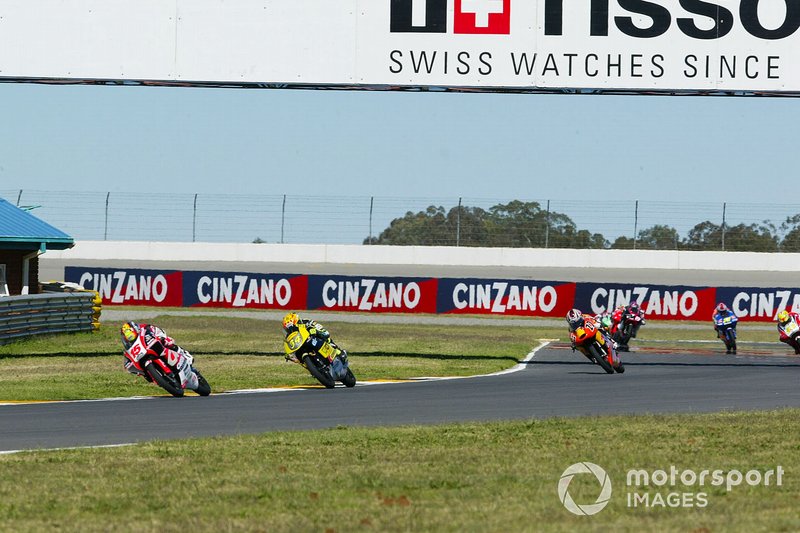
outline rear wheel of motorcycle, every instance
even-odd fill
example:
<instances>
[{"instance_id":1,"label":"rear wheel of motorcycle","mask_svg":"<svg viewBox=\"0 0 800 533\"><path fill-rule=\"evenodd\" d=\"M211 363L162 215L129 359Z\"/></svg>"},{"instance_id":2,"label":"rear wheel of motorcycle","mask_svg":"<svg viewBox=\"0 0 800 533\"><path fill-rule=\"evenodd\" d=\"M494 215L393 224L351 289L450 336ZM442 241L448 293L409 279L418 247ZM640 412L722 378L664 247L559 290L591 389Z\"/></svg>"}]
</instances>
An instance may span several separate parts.
<instances>
[{"instance_id":1,"label":"rear wheel of motorcycle","mask_svg":"<svg viewBox=\"0 0 800 533\"><path fill-rule=\"evenodd\" d=\"M350 369L348 367L345 377L341 380L344 385L349 388L354 387L356 384L356 379L354 375Z\"/></svg>"},{"instance_id":2,"label":"rear wheel of motorcycle","mask_svg":"<svg viewBox=\"0 0 800 533\"><path fill-rule=\"evenodd\" d=\"M148 374L153 380L157 384L163 389L175 397L181 397L185 394L183 388L177 383L172 375L165 375L160 368L154 362L146 366L146 370Z\"/></svg>"},{"instance_id":3,"label":"rear wheel of motorcycle","mask_svg":"<svg viewBox=\"0 0 800 533\"><path fill-rule=\"evenodd\" d=\"M607 360L605 351L598 345L595 344L592 348L592 354L595 360L598 364L605 372L609 374L613 374L614 370L611 365Z\"/></svg>"},{"instance_id":4,"label":"rear wheel of motorcycle","mask_svg":"<svg viewBox=\"0 0 800 533\"><path fill-rule=\"evenodd\" d=\"M195 391L198 395L203 396L207 396L211 394L211 389L210 385L207 381L201 374L198 370L194 370L198 380L198 386Z\"/></svg>"},{"instance_id":5,"label":"rear wheel of motorcycle","mask_svg":"<svg viewBox=\"0 0 800 533\"><path fill-rule=\"evenodd\" d=\"M309 356L305 358L306 367L311 375L326 388L335 388L335 381L329 373L325 372L318 367L315 359Z\"/></svg>"}]
</instances>

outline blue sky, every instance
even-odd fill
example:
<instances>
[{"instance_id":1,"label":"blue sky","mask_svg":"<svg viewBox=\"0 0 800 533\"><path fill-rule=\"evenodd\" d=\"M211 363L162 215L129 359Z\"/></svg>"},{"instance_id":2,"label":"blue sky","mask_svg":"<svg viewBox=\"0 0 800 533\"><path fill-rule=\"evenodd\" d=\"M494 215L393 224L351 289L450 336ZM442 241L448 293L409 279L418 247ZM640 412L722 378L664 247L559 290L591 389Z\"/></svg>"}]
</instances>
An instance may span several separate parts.
<instances>
[{"instance_id":1,"label":"blue sky","mask_svg":"<svg viewBox=\"0 0 800 533\"><path fill-rule=\"evenodd\" d=\"M568 199L584 188L595 188L601 198L687 200L715 194L731 202L785 201L785 191L772 183L779 177L794 178L800 110L797 99L765 98L463 94L68 86L0 84L0 179L3 189L25 188L51 190L126 190L136 185L173 192L227 192L285 194L303 186L323 194L421 196L515 197Z\"/></svg>"},{"instance_id":2,"label":"blue sky","mask_svg":"<svg viewBox=\"0 0 800 533\"><path fill-rule=\"evenodd\" d=\"M0 83L0 190L85 191L292 195L427 198L547 199L577 202L603 201L601 208L612 212L616 202L645 201L696 202L728 202L746 205L791 204L796 170L800 101L789 98L467 94L168 88L121 86L54 86Z\"/></svg>"}]
</instances>

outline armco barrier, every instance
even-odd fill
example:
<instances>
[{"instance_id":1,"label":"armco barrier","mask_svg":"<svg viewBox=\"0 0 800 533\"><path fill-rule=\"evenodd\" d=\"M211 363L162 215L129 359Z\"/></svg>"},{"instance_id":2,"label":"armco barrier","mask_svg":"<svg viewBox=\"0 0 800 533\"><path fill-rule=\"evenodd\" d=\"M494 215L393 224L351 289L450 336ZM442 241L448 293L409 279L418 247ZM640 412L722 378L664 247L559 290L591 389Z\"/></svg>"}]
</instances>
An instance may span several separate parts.
<instances>
[{"instance_id":1,"label":"armco barrier","mask_svg":"<svg viewBox=\"0 0 800 533\"><path fill-rule=\"evenodd\" d=\"M800 312L800 288L707 287L524 280L504 279L383 277L200 271L172 271L83 267L66 267L66 280L98 292L105 304L264 309L330 310L343 311L409 313L470 314L563 317L570 308L577 307L585 312L600 313L637 300L649 317L664 320L709 320L717 302L724 302L744 321L771 321L782 308Z\"/></svg>"},{"instance_id":2,"label":"armco barrier","mask_svg":"<svg viewBox=\"0 0 800 533\"><path fill-rule=\"evenodd\" d=\"M0 345L9 343L15 339L34 335L95 330L98 325L99 311L95 294L90 292L79 292L77 293L59 293L4 297L0 298Z\"/></svg>"}]
</instances>

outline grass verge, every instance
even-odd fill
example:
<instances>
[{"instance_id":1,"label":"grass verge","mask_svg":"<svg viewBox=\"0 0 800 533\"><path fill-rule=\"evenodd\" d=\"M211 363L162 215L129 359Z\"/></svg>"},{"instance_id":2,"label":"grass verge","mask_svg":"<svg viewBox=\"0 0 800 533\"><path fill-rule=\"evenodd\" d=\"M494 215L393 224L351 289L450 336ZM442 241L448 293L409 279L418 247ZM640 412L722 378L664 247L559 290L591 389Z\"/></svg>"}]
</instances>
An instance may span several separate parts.
<instances>
[{"instance_id":1,"label":"grass verge","mask_svg":"<svg viewBox=\"0 0 800 533\"><path fill-rule=\"evenodd\" d=\"M0 524L8 531L444 531L799 531L800 519L796 506L800 493L800 446L794 436L800 432L800 409L765 412L697 415L584 418L400 428L353 428L147 443L126 448L49 451L0 456ZM626 487L628 469L669 470L672 464L680 470L764 471L783 466L782 486L737 486L728 492L724 486ZM613 493L608 506L595 516L573 516L559 502L556 486L566 466L588 460L605 468L612 481ZM630 489L655 499L655 494L705 493L705 507L628 507L627 493ZM575 476L569 490L577 503L593 503L600 489L592 476Z\"/></svg>"},{"instance_id":2,"label":"grass verge","mask_svg":"<svg viewBox=\"0 0 800 533\"><path fill-rule=\"evenodd\" d=\"M349 350L351 365L358 379L399 379L422 376L468 375L495 372L512 366L538 344L537 335L542 333L536 328L513 328L513 334L495 327L484 327L425 325L328 323L336 342ZM33 338L0 347L0 400L42 400L75 399L157 394L160 389L123 371L121 346L116 328L104 327L99 332ZM151 321L162 327L182 345L195 355L196 366L210 382L214 391L289 385L308 385L316 383L305 370L284 360L280 325L266 330L263 321L237 318L163 316Z\"/></svg>"},{"instance_id":3,"label":"grass verge","mask_svg":"<svg viewBox=\"0 0 800 533\"><path fill-rule=\"evenodd\" d=\"M568 340L566 328L552 326L552 321L530 320L530 327L489 325L459 326L436 324L358 324L350 322L326 322L337 342L350 351L352 368L359 380L400 379L423 376L451 376L490 373L511 367L544 339ZM36 337L0 347L0 400L61 400L160 394L160 389L122 371L122 353L116 327L104 326L99 332L67 335ZM316 383L301 367L283 361L281 326L255 319L206 316L167 316L152 319L196 356L196 365L209 381L214 391L293 385L310 385ZM661 351L680 348L685 340L702 341L691 347L722 351L722 342L715 340L713 329L685 329L682 323L674 323L674 328L641 328L639 338L631 341L631 346ZM740 327L741 353L747 353L746 341L770 342L776 340L774 332Z\"/></svg>"}]
</instances>

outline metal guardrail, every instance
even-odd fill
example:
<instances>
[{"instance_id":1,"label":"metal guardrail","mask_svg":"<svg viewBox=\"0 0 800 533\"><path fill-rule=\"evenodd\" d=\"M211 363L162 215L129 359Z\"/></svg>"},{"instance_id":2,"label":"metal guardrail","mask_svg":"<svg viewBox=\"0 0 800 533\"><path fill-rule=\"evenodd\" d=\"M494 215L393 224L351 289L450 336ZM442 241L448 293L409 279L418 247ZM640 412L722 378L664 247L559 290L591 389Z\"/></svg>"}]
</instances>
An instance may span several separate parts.
<instances>
[{"instance_id":1,"label":"metal guardrail","mask_svg":"<svg viewBox=\"0 0 800 533\"><path fill-rule=\"evenodd\" d=\"M99 326L99 319L101 308L101 300L95 292L77 292L75 293L49 293L25 296L0 297L0 345L7 344L15 339L37 335L96 330Z\"/></svg>"}]
</instances>

